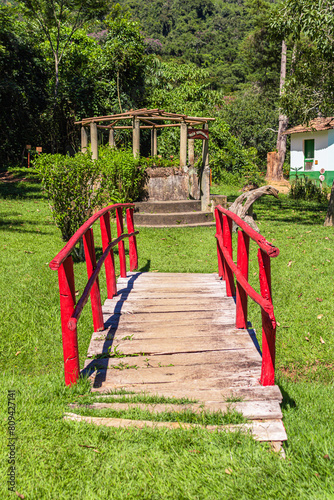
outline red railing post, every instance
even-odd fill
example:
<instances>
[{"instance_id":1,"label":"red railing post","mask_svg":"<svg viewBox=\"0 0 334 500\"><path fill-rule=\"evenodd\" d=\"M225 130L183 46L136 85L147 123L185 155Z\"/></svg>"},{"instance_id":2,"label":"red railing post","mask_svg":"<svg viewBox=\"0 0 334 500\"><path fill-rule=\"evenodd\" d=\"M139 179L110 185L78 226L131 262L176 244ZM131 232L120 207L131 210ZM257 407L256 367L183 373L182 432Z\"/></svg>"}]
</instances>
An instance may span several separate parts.
<instances>
[{"instance_id":1,"label":"red railing post","mask_svg":"<svg viewBox=\"0 0 334 500\"><path fill-rule=\"evenodd\" d=\"M72 256L68 256L58 269L58 276L60 299L61 318L64 364L65 384L70 385L75 384L79 377L79 360L77 336L77 329L71 330L68 327L68 322L73 313L75 306L75 287Z\"/></svg>"},{"instance_id":2,"label":"red railing post","mask_svg":"<svg viewBox=\"0 0 334 500\"><path fill-rule=\"evenodd\" d=\"M90 293L92 310L93 319L94 331L99 331L104 329L104 325L103 318L101 301L98 277L93 285ZM90 227L86 232L83 237L85 254L87 269L88 278L89 280L96 266L96 260L94 242L93 233L93 229Z\"/></svg>"},{"instance_id":3,"label":"red railing post","mask_svg":"<svg viewBox=\"0 0 334 500\"><path fill-rule=\"evenodd\" d=\"M125 249L124 242L123 240L118 243L119 256L120 262L120 276L123 278L127 277L126 276L126 266ZM117 206L116 211L117 232L118 238L124 232L123 227L123 222L122 207L118 207Z\"/></svg>"},{"instance_id":4,"label":"red railing post","mask_svg":"<svg viewBox=\"0 0 334 500\"><path fill-rule=\"evenodd\" d=\"M275 343L276 327L270 319L268 314L261 307L262 319L262 362L261 377L260 381L263 386L274 385L275 381ZM271 271L270 258L263 250L258 249L259 272L260 288L262 297L268 300L272 304L271 285Z\"/></svg>"},{"instance_id":5,"label":"red railing post","mask_svg":"<svg viewBox=\"0 0 334 500\"><path fill-rule=\"evenodd\" d=\"M129 251L130 267L130 271L132 271L138 268L138 255L137 248L136 235L129 237ZM129 233L133 233L135 231L134 228L134 219L133 215L134 213L134 209L129 207L126 211L127 228L128 232Z\"/></svg>"},{"instance_id":6,"label":"red railing post","mask_svg":"<svg viewBox=\"0 0 334 500\"><path fill-rule=\"evenodd\" d=\"M111 248L110 252L105 261L106 282L107 286L107 293L108 299L110 299L117 295L117 287L115 270L114 257L113 251ZM100 219L101 235L103 252L105 251L111 241L110 217L110 213L106 212Z\"/></svg>"},{"instance_id":7,"label":"red railing post","mask_svg":"<svg viewBox=\"0 0 334 500\"><path fill-rule=\"evenodd\" d=\"M223 242L224 246L231 257L233 259L232 240L232 221L228 216L223 216ZM235 296L235 287L233 271L231 270L224 258L224 273L226 284L226 293L228 297Z\"/></svg>"},{"instance_id":8,"label":"red railing post","mask_svg":"<svg viewBox=\"0 0 334 500\"><path fill-rule=\"evenodd\" d=\"M220 242L218 237L217 240L217 246L218 268L218 273L221 278L225 279L224 270L224 258L223 253L221 247L221 240ZM217 235L222 237L223 235L223 216L221 212L216 208L215 210L216 230Z\"/></svg>"},{"instance_id":9,"label":"red railing post","mask_svg":"<svg viewBox=\"0 0 334 500\"><path fill-rule=\"evenodd\" d=\"M249 237L244 231L240 230L238 232L238 241L237 262L237 266L247 281L248 281L249 248ZM245 291L237 281L236 292L236 328L247 328L247 307L248 297Z\"/></svg>"}]
</instances>

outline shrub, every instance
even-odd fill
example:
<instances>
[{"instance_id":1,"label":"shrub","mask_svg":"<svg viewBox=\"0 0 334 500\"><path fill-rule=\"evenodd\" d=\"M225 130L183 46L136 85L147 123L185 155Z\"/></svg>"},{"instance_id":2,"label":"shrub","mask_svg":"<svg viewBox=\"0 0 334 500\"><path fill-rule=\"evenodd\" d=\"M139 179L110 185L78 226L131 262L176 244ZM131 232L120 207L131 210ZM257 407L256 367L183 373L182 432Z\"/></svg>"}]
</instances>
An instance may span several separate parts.
<instances>
[{"instance_id":1,"label":"shrub","mask_svg":"<svg viewBox=\"0 0 334 500\"><path fill-rule=\"evenodd\" d=\"M319 186L317 186L315 181L304 175L300 176L296 175L296 179L292 182L290 191L288 196L294 199L301 199L311 201L317 201L321 203L325 203L328 202L326 192L326 190L323 191Z\"/></svg>"},{"instance_id":2,"label":"shrub","mask_svg":"<svg viewBox=\"0 0 334 500\"><path fill-rule=\"evenodd\" d=\"M101 188L97 187L99 184L100 175L99 164L91 159L91 154L87 153L85 154L79 153L72 157L56 154L42 154L34 160L34 165L40 176L43 187L49 199L54 220L62 235L63 240L68 241L75 232L91 215L94 209L99 205L101 198Z\"/></svg>"},{"instance_id":3,"label":"shrub","mask_svg":"<svg viewBox=\"0 0 334 500\"><path fill-rule=\"evenodd\" d=\"M101 181L103 188L103 200L106 204L110 202L117 203L131 202L138 200L142 192L145 180L145 162L140 158L134 158L132 150L128 149L122 150L112 149L108 146L99 148L99 159L97 163L99 171L101 172Z\"/></svg>"}]
</instances>

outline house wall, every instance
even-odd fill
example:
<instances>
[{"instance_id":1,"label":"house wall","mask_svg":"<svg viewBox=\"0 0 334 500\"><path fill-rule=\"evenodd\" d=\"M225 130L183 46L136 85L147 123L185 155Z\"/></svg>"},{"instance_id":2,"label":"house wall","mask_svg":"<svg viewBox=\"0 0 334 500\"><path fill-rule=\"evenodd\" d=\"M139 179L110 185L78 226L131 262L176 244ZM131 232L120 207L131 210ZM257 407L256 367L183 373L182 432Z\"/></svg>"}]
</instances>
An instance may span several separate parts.
<instances>
[{"instance_id":1,"label":"house wall","mask_svg":"<svg viewBox=\"0 0 334 500\"><path fill-rule=\"evenodd\" d=\"M291 176L293 177L295 173L293 169L303 167L298 171L298 175L303 173L314 179L319 179L320 171L321 167L325 169L325 182L330 185L332 184L334 177L334 129L329 130L312 132L307 132L291 134L291 149L290 164ZM304 171L304 140L314 139L315 150L312 171ZM315 163L316 159L318 162L317 166Z\"/></svg>"}]
</instances>

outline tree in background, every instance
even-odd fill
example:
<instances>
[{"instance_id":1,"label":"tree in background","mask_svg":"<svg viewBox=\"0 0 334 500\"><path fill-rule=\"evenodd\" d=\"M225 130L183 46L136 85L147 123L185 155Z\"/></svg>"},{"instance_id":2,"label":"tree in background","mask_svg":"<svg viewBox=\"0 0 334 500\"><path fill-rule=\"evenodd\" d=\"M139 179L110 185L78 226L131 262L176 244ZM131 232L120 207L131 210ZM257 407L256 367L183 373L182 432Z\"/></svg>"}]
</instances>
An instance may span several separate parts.
<instances>
[{"instance_id":1,"label":"tree in background","mask_svg":"<svg viewBox=\"0 0 334 500\"><path fill-rule=\"evenodd\" d=\"M311 0L287 0L279 5L277 14L272 22L272 28L285 37L290 36L296 45L297 51L295 70L291 75L287 83L285 92L282 101L287 111L292 113L303 122L307 121L318 115L333 116L334 112L334 5L332 0L320 0L316 3ZM334 184L333 182L330 200L324 226L334 226Z\"/></svg>"}]
</instances>

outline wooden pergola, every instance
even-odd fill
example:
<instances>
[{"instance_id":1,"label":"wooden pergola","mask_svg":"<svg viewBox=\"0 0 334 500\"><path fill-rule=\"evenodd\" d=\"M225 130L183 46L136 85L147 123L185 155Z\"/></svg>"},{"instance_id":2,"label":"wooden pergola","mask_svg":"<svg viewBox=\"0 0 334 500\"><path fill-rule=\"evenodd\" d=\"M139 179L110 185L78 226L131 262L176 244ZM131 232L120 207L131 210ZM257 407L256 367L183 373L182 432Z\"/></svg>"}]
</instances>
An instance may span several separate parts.
<instances>
[{"instance_id":1,"label":"wooden pergola","mask_svg":"<svg viewBox=\"0 0 334 500\"><path fill-rule=\"evenodd\" d=\"M187 140L188 142L188 165L194 165L194 139L203 139L203 159L204 165L207 162L205 156L207 156L209 134L208 133L208 121L215 121L215 118L201 117L194 117L176 113L170 113L160 109L149 109L143 108L118 114L86 118L80 121L74 123L81 126L81 150L84 151L88 148L88 139L87 128L90 127L90 141L93 160L98 158L98 142L97 129L105 129L109 130L109 145L115 148L115 130L123 130L127 129L132 130L133 140L133 152L134 156L139 156L140 152L140 129L151 129L151 156L157 156L157 130L169 127L180 127L180 166L184 168L187 164ZM128 126L120 123L127 120L132 121Z\"/></svg>"}]
</instances>

